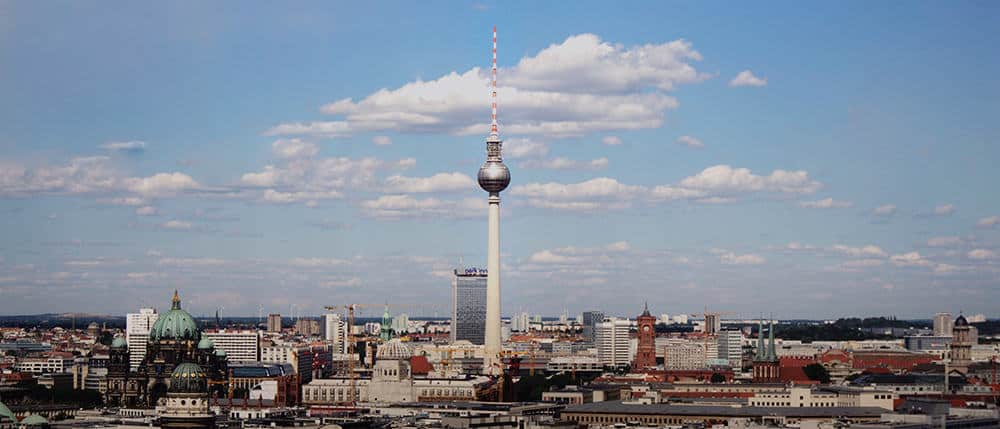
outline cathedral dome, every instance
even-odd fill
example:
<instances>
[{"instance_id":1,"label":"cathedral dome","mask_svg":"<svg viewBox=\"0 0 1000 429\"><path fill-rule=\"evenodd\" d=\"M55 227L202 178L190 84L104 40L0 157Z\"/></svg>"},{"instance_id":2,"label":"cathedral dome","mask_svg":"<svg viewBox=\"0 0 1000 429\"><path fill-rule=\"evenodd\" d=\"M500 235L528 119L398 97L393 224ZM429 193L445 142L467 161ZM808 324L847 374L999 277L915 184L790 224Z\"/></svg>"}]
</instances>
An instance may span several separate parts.
<instances>
[{"instance_id":1,"label":"cathedral dome","mask_svg":"<svg viewBox=\"0 0 1000 429\"><path fill-rule=\"evenodd\" d=\"M169 340L196 340L200 339L200 331L196 322L192 316L187 312L181 309L180 300L176 291L175 292L171 310L159 317L150 330L149 337L150 341Z\"/></svg>"},{"instance_id":2,"label":"cathedral dome","mask_svg":"<svg viewBox=\"0 0 1000 429\"><path fill-rule=\"evenodd\" d=\"M961 315L955 320L954 325L955 327L964 326L968 326L968 323L966 318L962 315Z\"/></svg>"},{"instance_id":3,"label":"cathedral dome","mask_svg":"<svg viewBox=\"0 0 1000 429\"><path fill-rule=\"evenodd\" d=\"M18 422L16 416L7 406L0 402L0 418L8 418L14 422Z\"/></svg>"},{"instance_id":4,"label":"cathedral dome","mask_svg":"<svg viewBox=\"0 0 1000 429\"><path fill-rule=\"evenodd\" d=\"M125 339L124 338L120 336L116 336L113 340L110 347L113 348L127 348L127 344Z\"/></svg>"},{"instance_id":5,"label":"cathedral dome","mask_svg":"<svg viewBox=\"0 0 1000 429\"><path fill-rule=\"evenodd\" d=\"M202 337L197 346L199 348L197 349L206 350L210 349L214 347L214 343L210 338L206 337Z\"/></svg>"},{"instance_id":6,"label":"cathedral dome","mask_svg":"<svg viewBox=\"0 0 1000 429\"><path fill-rule=\"evenodd\" d=\"M398 339L392 339L377 349L376 358L382 360L402 360L409 359L412 355L412 354L408 346Z\"/></svg>"},{"instance_id":7,"label":"cathedral dome","mask_svg":"<svg viewBox=\"0 0 1000 429\"><path fill-rule=\"evenodd\" d=\"M203 393L207 391L207 386L206 375L203 369L198 365L193 363L185 362L177 366L171 374L171 380L168 392L183 393Z\"/></svg>"},{"instance_id":8,"label":"cathedral dome","mask_svg":"<svg viewBox=\"0 0 1000 429\"><path fill-rule=\"evenodd\" d=\"M37 414L31 414L21 420L20 425L25 426L48 425L49 423L45 418Z\"/></svg>"}]
</instances>

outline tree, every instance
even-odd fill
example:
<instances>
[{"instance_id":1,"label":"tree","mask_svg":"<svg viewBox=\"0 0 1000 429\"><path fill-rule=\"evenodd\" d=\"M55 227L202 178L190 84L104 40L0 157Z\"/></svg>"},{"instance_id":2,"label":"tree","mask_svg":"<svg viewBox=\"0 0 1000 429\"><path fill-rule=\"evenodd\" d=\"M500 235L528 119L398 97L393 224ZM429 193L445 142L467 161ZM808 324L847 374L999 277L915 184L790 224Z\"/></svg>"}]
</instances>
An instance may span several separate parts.
<instances>
[{"instance_id":1,"label":"tree","mask_svg":"<svg viewBox=\"0 0 1000 429\"><path fill-rule=\"evenodd\" d=\"M719 373L713 373L710 379L710 382L714 384L723 383L727 380L726 379L724 375Z\"/></svg>"},{"instance_id":2,"label":"tree","mask_svg":"<svg viewBox=\"0 0 1000 429\"><path fill-rule=\"evenodd\" d=\"M803 367L803 371L810 380L819 381L822 383L830 383L830 375L826 368L820 364L815 363Z\"/></svg>"}]
</instances>

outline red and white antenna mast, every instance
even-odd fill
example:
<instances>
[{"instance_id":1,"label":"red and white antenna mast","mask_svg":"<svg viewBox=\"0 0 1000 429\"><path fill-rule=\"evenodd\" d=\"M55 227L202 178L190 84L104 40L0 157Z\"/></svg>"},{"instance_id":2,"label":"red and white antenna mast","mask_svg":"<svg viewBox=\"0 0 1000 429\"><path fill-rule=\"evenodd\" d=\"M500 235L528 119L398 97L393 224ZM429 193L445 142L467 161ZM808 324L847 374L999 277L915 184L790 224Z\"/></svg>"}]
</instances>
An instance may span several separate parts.
<instances>
[{"instance_id":1,"label":"red and white antenna mast","mask_svg":"<svg viewBox=\"0 0 1000 429\"><path fill-rule=\"evenodd\" d=\"M490 137L498 137L497 108L497 40L496 25L493 28L493 36L492 40L493 44L492 51L492 66L491 70L492 76L491 84L492 94L491 92L492 102L491 129Z\"/></svg>"}]
</instances>

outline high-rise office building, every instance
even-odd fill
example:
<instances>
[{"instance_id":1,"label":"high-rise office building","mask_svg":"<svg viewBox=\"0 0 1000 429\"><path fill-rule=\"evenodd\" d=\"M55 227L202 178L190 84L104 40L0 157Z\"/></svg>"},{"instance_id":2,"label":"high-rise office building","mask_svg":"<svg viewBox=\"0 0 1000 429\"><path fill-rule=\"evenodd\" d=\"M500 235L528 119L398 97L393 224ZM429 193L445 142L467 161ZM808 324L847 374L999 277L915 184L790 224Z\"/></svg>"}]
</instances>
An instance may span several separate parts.
<instances>
[{"instance_id":1,"label":"high-rise office building","mask_svg":"<svg viewBox=\"0 0 1000 429\"><path fill-rule=\"evenodd\" d=\"M301 318L295 321L295 330L299 335L308 336L320 335L320 326L318 320Z\"/></svg>"},{"instance_id":2,"label":"high-rise office building","mask_svg":"<svg viewBox=\"0 0 1000 429\"><path fill-rule=\"evenodd\" d=\"M582 332L583 339L589 342L593 342L596 340L595 329L596 324L601 323L604 319L604 313L600 311L587 311L583 313Z\"/></svg>"},{"instance_id":3,"label":"high-rise office building","mask_svg":"<svg viewBox=\"0 0 1000 429\"><path fill-rule=\"evenodd\" d=\"M485 342L486 325L487 289L488 274L483 270L472 268L461 271L455 269L452 285L452 306L451 341L466 340L474 344L481 345Z\"/></svg>"},{"instance_id":4,"label":"high-rise office building","mask_svg":"<svg viewBox=\"0 0 1000 429\"><path fill-rule=\"evenodd\" d=\"M719 313L705 313L704 316L705 317L704 322L704 332L708 335L714 335L718 333L721 329L721 319Z\"/></svg>"},{"instance_id":5,"label":"high-rise office building","mask_svg":"<svg viewBox=\"0 0 1000 429\"><path fill-rule=\"evenodd\" d=\"M603 365L611 367L623 367L629 364L631 359L630 352L630 323L629 319L607 318L595 325L595 343L597 347L598 354L598 358Z\"/></svg>"},{"instance_id":6,"label":"high-rise office building","mask_svg":"<svg viewBox=\"0 0 1000 429\"><path fill-rule=\"evenodd\" d=\"M313 368L313 354L311 348L307 346L279 345L281 346L267 346L261 348L261 362L274 363L290 363L293 367L298 375L301 384L305 384L312 380Z\"/></svg>"},{"instance_id":7,"label":"high-rise office building","mask_svg":"<svg viewBox=\"0 0 1000 429\"><path fill-rule=\"evenodd\" d=\"M522 312L517 314L512 318L511 323L511 330L518 332L529 332L531 322L529 314L526 312Z\"/></svg>"},{"instance_id":8,"label":"high-rise office building","mask_svg":"<svg viewBox=\"0 0 1000 429\"><path fill-rule=\"evenodd\" d=\"M321 321L320 326L322 339L333 343L333 350L338 353L346 353L346 324L341 320L340 315L332 313L328 313L321 316Z\"/></svg>"},{"instance_id":9,"label":"high-rise office building","mask_svg":"<svg viewBox=\"0 0 1000 429\"><path fill-rule=\"evenodd\" d=\"M742 365L742 332L738 330L722 330L718 332L717 343L718 359L722 359L727 360L730 366L734 368L740 368Z\"/></svg>"},{"instance_id":10,"label":"high-rise office building","mask_svg":"<svg viewBox=\"0 0 1000 429\"><path fill-rule=\"evenodd\" d=\"M211 339L216 350L220 350L224 351L228 362L235 363L255 362L259 360L259 333L256 329L250 330L241 330L220 329L216 330L207 330L202 333L203 337Z\"/></svg>"},{"instance_id":11,"label":"high-rise office building","mask_svg":"<svg viewBox=\"0 0 1000 429\"><path fill-rule=\"evenodd\" d=\"M267 320L267 332L281 332L282 326L281 315L272 313L268 315Z\"/></svg>"},{"instance_id":12,"label":"high-rise office building","mask_svg":"<svg viewBox=\"0 0 1000 429\"><path fill-rule=\"evenodd\" d=\"M953 326L953 321L951 313L944 312L935 314L933 321L933 336L939 337L952 336Z\"/></svg>"},{"instance_id":13,"label":"high-rise office building","mask_svg":"<svg viewBox=\"0 0 1000 429\"><path fill-rule=\"evenodd\" d=\"M145 356L150 329L157 320L159 315L154 308L141 308L138 313L128 313L126 320L126 330L125 335L129 353L129 358L130 370L136 370Z\"/></svg>"},{"instance_id":14,"label":"high-rise office building","mask_svg":"<svg viewBox=\"0 0 1000 429\"><path fill-rule=\"evenodd\" d=\"M670 370L687 370L700 369L705 367L706 359L706 343L679 339L669 339L664 347L664 368Z\"/></svg>"},{"instance_id":15,"label":"high-rise office building","mask_svg":"<svg viewBox=\"0 0 1000 429\"><path fill-rule=\"evenodd\" d=\"M404 313L398 315L393 319L391 323L391 327L392 331L398 335L403 335L409 332L409 321L408 314Z\"/></svg>"}]
</instances>

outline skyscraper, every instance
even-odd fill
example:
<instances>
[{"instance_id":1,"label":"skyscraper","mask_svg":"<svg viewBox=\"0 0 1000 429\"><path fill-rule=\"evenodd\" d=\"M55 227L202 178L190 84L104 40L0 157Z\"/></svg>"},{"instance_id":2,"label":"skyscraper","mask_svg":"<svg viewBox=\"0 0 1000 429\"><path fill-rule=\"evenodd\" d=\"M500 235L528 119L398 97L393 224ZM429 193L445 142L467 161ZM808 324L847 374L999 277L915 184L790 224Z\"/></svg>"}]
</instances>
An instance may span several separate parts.
<instances>
[{"instance_id":1,"label":"skyscraper","mask_svg":"<svg viewBox=\"0 0 1000 429\"><path fill-rule=\"evenodd\" d=\"M727 360L730 366L739 369L742 365L742 333L738 330L722 330L718 332L717 341L718 359L722 359Z\"/></svg>"},{"instance_id":2,"label":"skyscraper","mask_svg":"<svg viewBox=\"0 0 1000 429\"><path fill-rule=\"evenodd\" d=\"M496 27L493 29L493 51L491 90L492 108L490 133L486 140L487 152L487 159L478 172L478 184L489 193L487 268L488 273L487 284L487 298L485 331L484 372L493 373L499 371L501 344L501 324L499 218L500 192L507 188L510 182L510 173L502 158L502 141L499 136L497 118L497 69L496 60L497 46Z\"/></svg>"},{"instance_id":3,"label":"skyscraper","mask_svg":"<svg viewBox=\"0 0 1000 429\"><path fill-rule=\"evenodd\" d=\"M595 328L596 325L604 320L604 313L600 311L585 311L582 316L582 335L585 341L592 342L596 341Z\"/></svg>"},{"instance_id":4,"label":"skyscraper","mask_svg":"<svg viewBox=\"0 0 1000 429\"><path fill-rule=\"evenodd\" d=\"M466 340L479 345L484 344L486 331L488 274L482 270L471 268L463 271L454 270L454 277L452 283L452 307L451 338L452 342L459 340Z\"/></svg>"},{"instance_id":5,"label":"skyscraper","mask_svg":"<svg viewBox=\"0 0 1000 429\"><path fill-rule=\"evenodd\" d=\"M145 356L149 333L151 328L157 320L159 315L154 308L141 308L138 313L127 313L125 339L129 352L129 362L130 370L135 370L142 361Z\"/></svg>"},{"instance_id":6,"label":"skyscraper","mask_svg":"<svg viewBox=\"0 0 1000 429\"><path fill-rule=\"evenodd\" d=\"M281 318L281 314L268 314L267 321L267 332L281 332L282 325Z\"/></svg>"},{"instance_id":7,"label":"skyscraper","mask_svg":"<svg viewBox=\"0 0 1000 429\"><path fill-rule=\"evenodd\" d=\"M623 367L630 363L630 351L629 349L630 337L629 333L630 323L629 319L607 318L595 326L596 335L596 342L598 353L598 358L603 365L611 367Z\"/></svg>"},{"instance_id":8,"label":"skyscraper","mask_svg":"<svg viewBox=\"0 0 1000 429\"><path fill-rule=\"evenodd\" d=\"M944 312L935 314L933 321L933 336L943 337L952 336L953 321L951 313Z\"/></svg>"}]
</instances>

